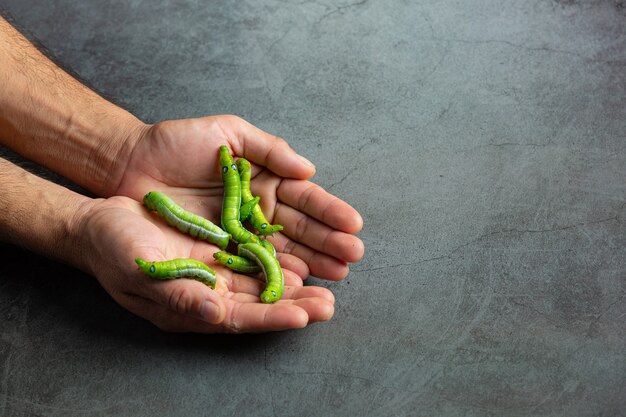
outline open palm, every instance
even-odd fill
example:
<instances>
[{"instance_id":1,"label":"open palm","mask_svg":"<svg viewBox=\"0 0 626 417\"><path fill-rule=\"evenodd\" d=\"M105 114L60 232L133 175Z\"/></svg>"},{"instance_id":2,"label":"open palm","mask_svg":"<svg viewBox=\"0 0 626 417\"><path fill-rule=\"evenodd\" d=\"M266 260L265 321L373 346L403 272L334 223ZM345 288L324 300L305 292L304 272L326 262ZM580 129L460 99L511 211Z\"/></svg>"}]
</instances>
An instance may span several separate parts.
<instances>
[{"instance_id":1,"label":"open palm","mask_svg":"<svg viewBox=\"0 0 626 417\"><path fill-rule=\"evenodd\" d=\"M294 272L285 269L285 291L283 299L274 304L261 304L258 297L264 285L261 280L238 274L220 266L211 265L212 254L216 249L212 244L193 239L168 226L134 200L124 197L112 197L105 200L97 200L90 208L83 227L83 234L89 241L87 247L94 251L89 257L90 269L108 293L120 304L132 312L149 320L164 330L210 333L217 332L254 332L280 330L303 327L313 322L329 319L333 314L334 297L330 291L320 287L303 287L299 278ZM149 278L139 271L134 261L136 257L159 261L181 257L197 259L210 264L217 272L217 285L214 291L203 284L189 279L162 281Z\"/></svg>"},{"instance_id":2,"label":"open palm","mask_svg":"<svg viewBox=\"0 0 626 417\"><path fill-rule=\"evenodd\" d=\"M284 230L268 238L276 247L281 266L294 272L303 279L310 275L335 280L344 278L348 272L348 263L358 261L363 255L363 243L353 235L363 226L360 214L346 203L307 180L316 172L313 165L296 154L285 141L261 130L235 116L213 116L204 118L167 121L151 126L136 144L116 193L140 201L145 192L153 190L163 191L186 209L203 216L219 224L223 189L218 160L219 145L226 145L235 157L246 157L253 165L253 178L251 184L253 194L261 196L261 206L270 221L284 226Z\"/></svg>"}]
</instances>

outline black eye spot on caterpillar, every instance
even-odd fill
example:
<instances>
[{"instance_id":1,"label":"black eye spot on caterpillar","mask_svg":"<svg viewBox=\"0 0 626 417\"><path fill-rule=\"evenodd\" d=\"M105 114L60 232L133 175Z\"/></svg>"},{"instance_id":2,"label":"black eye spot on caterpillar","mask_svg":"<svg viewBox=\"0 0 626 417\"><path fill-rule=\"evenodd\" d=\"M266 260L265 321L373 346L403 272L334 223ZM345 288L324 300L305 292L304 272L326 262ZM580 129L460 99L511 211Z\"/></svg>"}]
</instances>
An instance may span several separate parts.
<instances>
[{"instance_id":1,"label":"black eye spot on caterpillar","mask_svg":"<svg viewBox=\"0 0 626 417\"><path fill-rule=\"evenodd\" d=\"M251 274L255 274L261 271L261 268L252 260L238 256L230 254L226 252L218 252L213 254L213 257L222 265L234 271L236 271Z\"/></svg>"}]
</instances>

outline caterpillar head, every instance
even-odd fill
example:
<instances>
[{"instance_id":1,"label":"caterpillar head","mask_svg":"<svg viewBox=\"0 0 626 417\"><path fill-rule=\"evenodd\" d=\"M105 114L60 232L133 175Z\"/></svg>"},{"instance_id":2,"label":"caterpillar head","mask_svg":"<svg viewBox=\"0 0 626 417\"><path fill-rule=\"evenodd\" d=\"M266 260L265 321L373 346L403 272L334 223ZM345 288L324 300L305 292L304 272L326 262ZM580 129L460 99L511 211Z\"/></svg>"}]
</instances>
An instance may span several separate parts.
<instances>
[{"instance_id":1,"label":"caterpillar head","mask_svg":"<svg viewBox=\"0 0 626 417\"><path fill-rule=\"evenodd\" d=\"M262 303L267 304L273 303L279 300L280 296L275 290L267 289L261 293L260 298Z\"/></svg>"},{"instance_id":2,"label":"caterpillar head","mask_svg":"<svg viewBox=\"0 0 626 417\"><path fill-rule=\"evenodd\" d=\"M231 167L231 166L235 166L235 170L236 169L233 158L230 153L227 147L223 145L219 147L220 165L223 174L226 174Z\"/></svg>"},{"instance_id":3,"label":"caterpillar head","mask_svg":"<svg viewBox=\"0 0 626 417\"><path fill-rule=\"evenodd\" d=\"M155 263L153 262L146 261L140 258L136 258L135 261L139 267L139 269L149 276L152 276L156 271Z\"/></svg>"}]
</instances>

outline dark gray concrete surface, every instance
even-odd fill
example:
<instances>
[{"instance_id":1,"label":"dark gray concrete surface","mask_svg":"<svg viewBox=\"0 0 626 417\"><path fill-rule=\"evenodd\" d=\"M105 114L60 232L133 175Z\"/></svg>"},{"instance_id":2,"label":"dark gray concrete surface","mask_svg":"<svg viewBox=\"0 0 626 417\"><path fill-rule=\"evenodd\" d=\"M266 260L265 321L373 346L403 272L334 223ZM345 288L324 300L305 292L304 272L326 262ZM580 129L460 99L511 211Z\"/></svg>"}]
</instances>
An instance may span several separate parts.
<instances>
[{"instance_id":1,"label":"dark gray concrete surface","mask_svg":"<svg viewBox=\"0 0 626 417\"><path fill-rule=\"evenodd\" d=\"M365 257L340 284L312 281L332 289L338 299L334 320L298 331L261 335L217 336L165 334L116 305L91 277L10 245L0 245L0 416L196 416L609 416L626 415L626 6L621 0L445 1L303 1L1 0L15 23L96 89L147 121L232 112L285 139L318 166L316 182L355 206L364 216Z\"/></svg>"}]
</instances>

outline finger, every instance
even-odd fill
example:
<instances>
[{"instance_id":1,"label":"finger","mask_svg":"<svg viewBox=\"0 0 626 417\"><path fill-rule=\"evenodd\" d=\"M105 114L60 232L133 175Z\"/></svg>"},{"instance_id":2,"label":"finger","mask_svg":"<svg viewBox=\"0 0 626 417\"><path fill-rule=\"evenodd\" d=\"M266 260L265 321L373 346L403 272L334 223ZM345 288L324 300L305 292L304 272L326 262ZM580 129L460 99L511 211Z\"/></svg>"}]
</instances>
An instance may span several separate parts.
<instances>
[{"instance_id":1,"label":"finger","mask_svg":"<svg viewBox=\"0 0 626 417\"><path fill-rule=\"evenodd\" d=\"M302 328L308 324L309 318L308 312L299 306L289 303L262 304L258 303L242 303L232 300L224 300L227 312L223 324L224 328L233 333L287 330L287 329ZM310 308L309 304L304 305Z\"/></svg>"},{"instance_id":2,"label":"finger","mask_svg":"<svg viewBox=\"0 0 626 417\"><path fill-rule=\"evenodd\" d=\"M279 261L281 267L285 270L293 271L302 280L307 279L310 273L308 265L301 259L297 257L290 254L284 253L277 253L277 257Z\"/></svg>"},{"instance_id":3,"label":"finger","mask_svg":"<svg viewBox=\"0 0 626 417\"><path fill-rule=\"evenodd\" d=\"M315 167L310 161L295 152L284 139L278 137L265 132L246 121L236 116L223 116L220 120L220 125L230 140L234 139L231 145L236 155L244 157L250 161L266 167L282 177L304 179L309 178L315 174Z\"/></svg>"},{"instance_id":4,"label":"finger","mask_svg":"<svg viewBox=\"0 0 626 417\"><path fill-rule=\"evenodd\" d=\"M346 262L355 262L361 259L364 253L364 247L362 241L353 235L349 234L333 229L301 212L286 205L279 203L276 208L275 215L276 221L283 225L284 229L281 233L289 237L294 241L303 243L313 249L323 253L330 254L339 259Z\"/></svg>"},{"instance_id":5,"label":"finger","mask_svg":"<svg viewBox=\"0 0 626 417\"><path fill-rule=\"evenodd\" d=\"M325 288L315 286L303 287L285 286L283 296L280 301L283 302L293 303L298 300L306 298L318 298L323 299L333 304L335 303L335 298L331 291ZM239 293L229 292L223 296L227 298L242 303L259 303L260 301L259 297L260 291L256 295L248 293Z\"/></svg>"},{"instance_id":6,"label":"finger","mask_svg":"<svg viewBox=\"0 0 626 417\"><path fill-rule=\"evenodd\" d=\"M327 192L319 186L308 181L303 181L286 179L282 181L277 190L277 196L280 201L301 212L307 214L332 228L351 234L358 233L362 228L363 224L363 220L359 213L348 204L335 196Z\"/></svg>"},{"instance_id":7,"label":"finger","mask_svg":"<svg viewBox=\"0 0 626 417\"><path fill-rule=\"evenodd\" d=\"M182 314L177 313L153 301L134 294L125 294L117 301L131 312L149 321L162 330L168 332L179 332L214 333L218 331L219 327L197 318Z\"/></svg>"},{"instance_id":8,"label":"finger","mask_svg":"<svg viewBox=\"0 0 626 417\"><path fill-rule=\"evenodd\" d=\"M297 306L306 311L309 318L308 323L309 324L317 322L330 320L334 314L334 304L325 299L319 298L304 298L293 301L293 305Z\"/></svg>"},{"instance_id":9,"label":"finger","mask_svg":"<svg viewBox=\"0 0 626 417\"><path fill-rule=\"evenodd\" d=\"M262 292L266 285L265 277L261 274L257 277L251 277L225 270L221 275L227 281L229 290L233 292L252 294L257 296ZM299 287L303 287L303 282L299 276L293 272L288 270L283 270L284 281L286 285Z\"/></svg>"},{"instance_id":10,"label":"finger","mask_svg":"<svg viewBox=\"0 0 626 417\"><path fill-rule=\"evenodd\" d=\"M308 265L311 275L321 278L333 280L340 280L346 277L349 271L348 264L340 260L329 255L324 254L314 250L305 245L296 242L281 233L273 235L272 242L279 252L287 253L300 258Z\"/></svg>"},{"instance_id":11,"label":"finger","mask_svg":"<svg viewBox=\"0 0 626 417\"><path fill-rule=\"evenodd\" d=\"M225 308L221 298L218 293L202 283L188 279L179 279L168 281L161 281L152 279L147 277L143 277L145 284L137 288L139 295L152 301L173 312L180 314L197 318L210 323L219 323L224 320Z\"/></svg>"},{"instance_id":12,"label":"finger","mask_svg":"<svg viewBox=\"0 0 626 417\"><path fill-rule=\"evenodd\" d=\"M318 298L323 299L333 304L335 303L335 298L332 292L326 288L315 286L300 287L296 287L286 286L285 289L282 300L286 301L289 300L299 300L307 298Z\"/></svg>"},{"instance_id":13,"label":"finger","mask_svg":"<svg viewBox=\"0 0 626 417\"><path fill-rule=\"evenodd\" d=\"M226 332L235 333L273 331L300 328L304 327L309 323L329 320L334 315L334 308L333 303L324 298L306 298L295 300L282 300L276 304L242 303L233 299L224 301L227 312L224 322L216 324L211 324L197 318L175 312L151 300L135 295L125 294L119 301L130 311L150 321L162 330L170 332L222 333Z\"/></svg>"}]
</instances>

